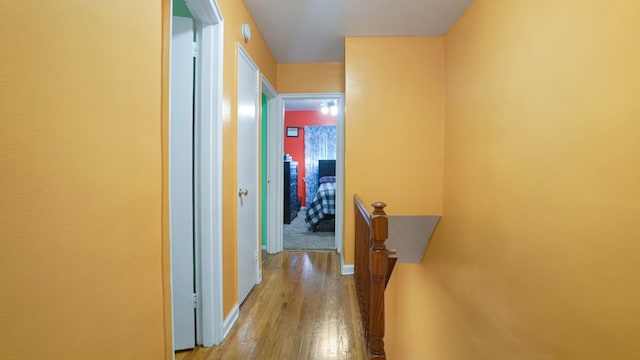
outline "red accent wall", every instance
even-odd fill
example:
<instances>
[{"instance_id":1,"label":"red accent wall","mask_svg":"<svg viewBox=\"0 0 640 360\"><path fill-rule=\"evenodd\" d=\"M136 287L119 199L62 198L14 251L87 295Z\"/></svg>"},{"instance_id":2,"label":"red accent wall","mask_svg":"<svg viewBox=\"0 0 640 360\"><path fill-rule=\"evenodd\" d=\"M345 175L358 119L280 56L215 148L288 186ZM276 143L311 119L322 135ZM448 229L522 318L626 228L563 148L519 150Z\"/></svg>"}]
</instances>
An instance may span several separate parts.
<instances>
[{"instance_id":1,"label":"red accent wall","mask_svg":"<svg viewBox=\"0 0 640 360\"><path fill-rule=\"evenodd\" d=\"M329 114L324 115L319 111L286 111L284 123L284 152L291 155L293 160L298 162L298 195L302 200L302 206L306 205L305 193L306 189L304 181L305 174L304 133L304 126L325 125L336 125L336 117ZM286 137L286 127L299 127L299 132L298 137Z\"/></svg>"}]
</instances>

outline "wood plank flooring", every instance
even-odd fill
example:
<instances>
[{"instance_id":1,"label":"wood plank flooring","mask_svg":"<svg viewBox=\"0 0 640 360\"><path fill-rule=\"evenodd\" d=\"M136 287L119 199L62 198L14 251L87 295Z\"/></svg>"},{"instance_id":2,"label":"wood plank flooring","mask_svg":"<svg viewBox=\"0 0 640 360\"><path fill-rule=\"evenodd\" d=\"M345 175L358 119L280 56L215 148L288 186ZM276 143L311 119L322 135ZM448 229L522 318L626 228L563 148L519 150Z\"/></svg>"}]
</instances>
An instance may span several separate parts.
<instances>
[{"instance_id":1,"label":"wood plank flooring","mask_svg":"<svg viewBox=\"0 0 640 360\"><path fill-rule=\"evenodd\" d=\"M357 303L353 277L340 275L340 258L336 252L313 252L292 251L268 256L263 267L263 282L254 288L240 308L240 316L227 338L221 345L211 348L200 348L176 353L176 360L247 359L304 359L317 360L349 359L360 360L368 357Z\"/></svg>"}]
</instances>

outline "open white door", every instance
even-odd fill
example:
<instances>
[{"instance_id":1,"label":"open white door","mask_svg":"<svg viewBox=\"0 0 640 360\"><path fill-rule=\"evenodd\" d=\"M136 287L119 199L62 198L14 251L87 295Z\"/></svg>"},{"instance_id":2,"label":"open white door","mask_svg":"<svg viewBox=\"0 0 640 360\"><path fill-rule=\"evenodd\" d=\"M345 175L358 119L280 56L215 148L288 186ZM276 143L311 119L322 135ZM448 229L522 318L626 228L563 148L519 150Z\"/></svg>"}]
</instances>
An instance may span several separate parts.
<instances>
[{"instance_id":1,"label":"open white door","mask_svg":"<svg viewBox=\"0 0 640 360\"><path fill-rule=\"evenodd\" d=\"M282 151L272 144L279 144L278 136L282 137L282 133L279 130L277 116L277 98L278 94L266 78L262 74L262 90L267 98L267 124L261 131L266 131L267 138L266 145L267 168L266 173L266 187L262 190L267 193L266 216L262 219L266 222L267 230L266 239L263 240L263 246L266 240L266 250L272 254L277 252L276 239L281 238L283 217L283 212L282 208L283 204L282 197L278 197L277 184L281 183L277 179L282 177L282 170L278 171L278 165L283 162L278 160L282 158Z\"/></svg>"},{"instance_id":2,"label":"open white door","mask_svg":"<svg viewBox=\"0 0 640 360\"><path fill-rule=\"evenodd\" d=\"M194 247L193 188L193 47L193 22L190 18L173 17L170 68L170 104L169 163L169 201L172 283L172 293L174 349L179 350L194 347L196 342L194 303Z\"/></svg>"},{"instance_id":3,"label":"open white door","mask_svg":"<svg viewBox=\"0 0 640 360\"><path fill-rule=\"evenodd\" d=\"M238 94L237 149L237 162L238 206L237 210L238 262L238 301L240 305L258 281L258 247L259 243L258 222L258 206L259 202L258 191L259 175L258 168L258 128L259 82L259 72L257 67L242 47L238 46Z\"/></svg>"}]
</instances>

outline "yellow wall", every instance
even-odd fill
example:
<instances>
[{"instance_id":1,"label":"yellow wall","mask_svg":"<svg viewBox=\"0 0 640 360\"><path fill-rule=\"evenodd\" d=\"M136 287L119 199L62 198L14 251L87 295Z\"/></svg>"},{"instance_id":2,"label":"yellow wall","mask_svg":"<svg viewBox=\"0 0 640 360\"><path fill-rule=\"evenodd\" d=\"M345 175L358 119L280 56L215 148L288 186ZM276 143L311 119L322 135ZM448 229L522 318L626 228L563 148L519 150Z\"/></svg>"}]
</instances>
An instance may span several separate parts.
<instances>
[{"instance_id":1,"label":"yellow wall","mask_svg":"<svg viewBox=\"0 0 640 360\"><path fill-rule=\"evenodd\" d=\"M290 63L277 65L277 89L279 93L312 93L335 92L344 92L345 86L345 64L341 62L329 62L327 63Z\"/></svg>"},{"instance_id":2,"label":"yellow wall","mask_svg":"<svg viewBox=\"0 0 640 360\"><path fill-rule=\"evenodd\" d=\"M353 264L353 194L358 193L367 204L377 201L386 201L389 205L385 210L390 214L440 214L442 210L443 154L443 38L427 37L405 38L346 38L345 144L345 262Z\"/></svg>"},{"instance_id":3,"label":"yellow wall","mask_svg":"<svg viewBox=\"0 0 640 360\"><path fill-rule=\"evenodd\" d=\"M223 292L223 309L225 318L238 302L237 271L237 160L237 71L238 58L237 47L240 42L262 73L272 85L276 83L277 77L277 70L276 63L260 32L242 1L234 0L218 0L224 20L224 47L223 102L224 111L223 118ZM241 36L241 23L249 23L252 30L252 38L248 43L244 43Z\"/></svg>"},{"instance_id":4,"label":"yellow wall","mask_svg":"<svg viewBox=\"0 0 640 360\"><path fill-rule=\"evenodd\" d=\"M640 228L637 223L640 212L640 81L640 1L567 1L517 2L505 0L476 0L445 37L445 150L444 215L421 264L400 266L397 270L397 330L393 343L394 359L640 359L640 322ZM382 193L375 198L386 199Z\"/></svg>"},{"instance_id":5,"label":"yellow wall","mask_svg":"<svg viewBox=\"0 0 640 360\"><path fill-rule=\"evenodd\" d=\"M0 359L162 359L164 354L161 219L161 44L162 38L161 3L138 0L94 2L60 0L55 2L4 1L0 7L0 117L2 124L0 135L0 216L2 224L0 228Z\"/></svg>"},{"instance_id":6,"label":"yellow wall","mask_svg":"<svg viewBox=\"0 0 640 360\"><path fill-rule=\"evenodd\" d=\"M401 215L429 214L438 215L442 213L443 163L444 75L443 42L442 37L413 37L409 38L346 38L345 147L345 216L344 245L345 263L352 264L354 243L353 194L358 193L367 204L377 201L385 201L389 205L386 209L388 214ZM398 320L406 303L398 297L401 293L398 265L385 293L386 311L386 350L389 358L406 359L399 354L399 337L406 325Z\"/></svg>"},{"instance_id":7,"label":"yellow wall","mask_svg":"<svg viewBox=\"0 0 640 360\"><path fill-rule=\"evenodd\" d=\"M65 358L159 358L170 354L170 311L168 283L161 274L168 274L168 239L162 235L167 218L161 207L166 188L161 145L166 143L166 124L161 122L162 96L163 57L167 60L162 41L163 31L166 38L168 0L154 7L134 2L110 3L109 8L94 4L83 7L58 2L56 6L3 4L0 29L16 41L2 41L1 71L6 96L2 98L2 117L5 122L1 137L3 171L0 186L9 197L1 202L0 213L7 224L2 226L3 249L1 257L3 293L0 305L3 310L0 354L25 358L47 357L55 354ZM276 83L277 67L263 39L241 1L219 1L225 21L224 78L224 245L224 310L226 315L237 301L235 164L236 160L237 44L240 40L240 23L249 22L253 30L253 40L243 45L269 81Z\"/></svg>"}]
</instances>

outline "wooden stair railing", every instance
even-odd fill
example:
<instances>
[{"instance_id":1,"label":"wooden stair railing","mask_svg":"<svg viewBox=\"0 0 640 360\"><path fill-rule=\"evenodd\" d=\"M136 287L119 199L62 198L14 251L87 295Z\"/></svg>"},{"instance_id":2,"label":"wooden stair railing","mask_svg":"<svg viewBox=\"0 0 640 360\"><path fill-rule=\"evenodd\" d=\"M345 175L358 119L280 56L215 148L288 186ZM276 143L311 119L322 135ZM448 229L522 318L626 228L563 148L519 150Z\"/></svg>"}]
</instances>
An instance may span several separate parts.
<instances>
[{"instance_id":1,"label":"wooden stair railing","mask_svg":"<svg viewBox=\"0 0 640 360\"><path fill-rule=\"evenodd\" d=\"M377 202L372 204L374 211L370 215L359 196L355 193L354 197L355 219L355 261L354 274L359 305L370 359L386 359L384 348L384 293L385 289L397 260L396 250L388 250L385 245L388 235L388 217L384 211L385 203Z\"/></svg>"},{"instance_id":2,"label":"wooden stair railing","mask_svg":"<svg viewBox=\"0 0 640 360\"><path fill-rule=\"evenodd\" d=\"M395 249L388 249L388 269L385 281L385 289L389 281L398 259L397 252Z\"/></svg>"}]
</instances>

